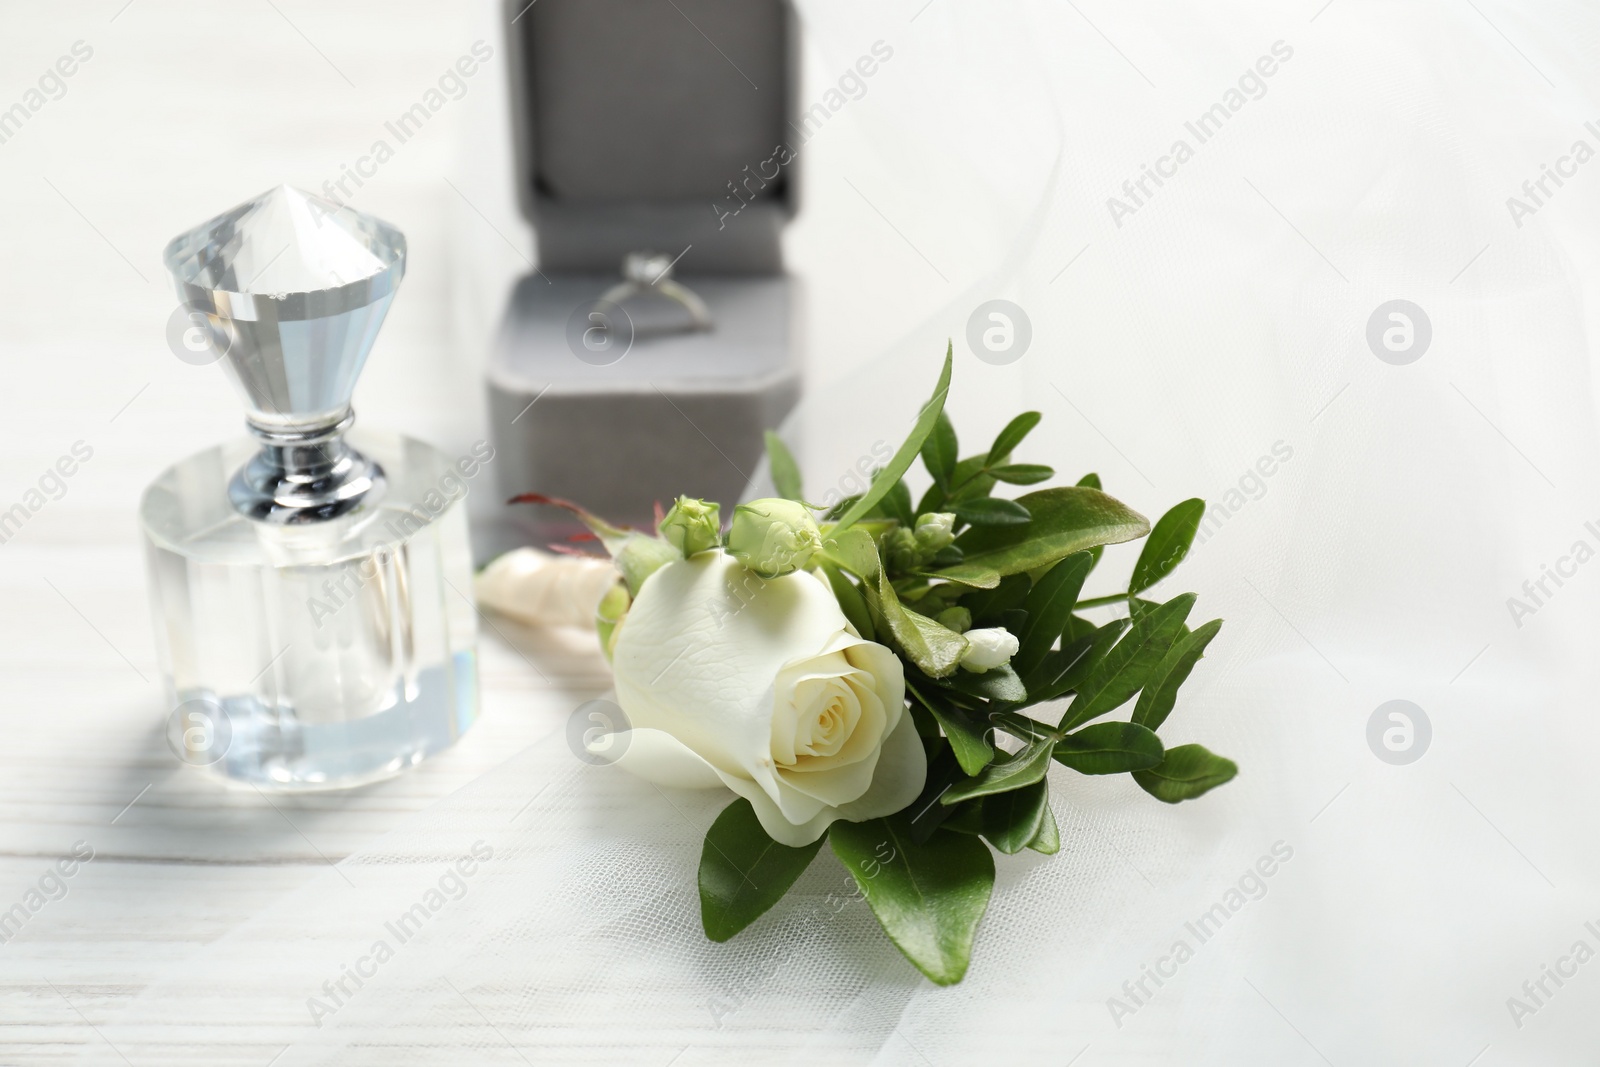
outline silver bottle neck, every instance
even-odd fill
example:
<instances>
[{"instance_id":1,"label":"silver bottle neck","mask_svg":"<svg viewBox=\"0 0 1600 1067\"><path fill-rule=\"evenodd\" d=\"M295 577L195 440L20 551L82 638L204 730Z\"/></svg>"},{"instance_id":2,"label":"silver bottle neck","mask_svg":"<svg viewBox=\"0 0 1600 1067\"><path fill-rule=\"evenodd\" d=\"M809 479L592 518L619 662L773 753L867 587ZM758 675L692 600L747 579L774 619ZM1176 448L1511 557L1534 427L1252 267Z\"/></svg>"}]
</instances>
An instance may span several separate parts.
<instances>
[{"instance_id":1,"label":"silver bottle neck","mask_svg":"<svg viewBox=\"0 0 1600 1067\"><path fill-rule=\"evenodd\" d=\"M386 483L382 468L346 443L342 436L354 422L353 411L347 407L339 418L320 425L289 429L279 426L265 426L247 419L248 428L262 443L262 449L236 473L229 484L229 497L236 510L253 520L273 525L298 525L335 520L381 498Z\"/></svg>"}]
</instances>

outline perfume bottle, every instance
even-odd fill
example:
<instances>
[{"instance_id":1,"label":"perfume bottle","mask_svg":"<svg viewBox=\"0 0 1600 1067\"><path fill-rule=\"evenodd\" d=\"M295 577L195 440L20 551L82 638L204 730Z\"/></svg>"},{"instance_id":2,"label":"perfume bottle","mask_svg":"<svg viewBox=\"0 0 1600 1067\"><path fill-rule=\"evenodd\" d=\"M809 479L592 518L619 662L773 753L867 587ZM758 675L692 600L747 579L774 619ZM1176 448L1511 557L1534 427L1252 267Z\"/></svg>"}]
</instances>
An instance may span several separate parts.
<instances>
[{"instance_id":1,"label":"perfume bottle","mask_svg":"<svg viewBox=\"0 0 1600 1067\"><path fill-rule=\"evenodd\" d=\"M400 435L352 431L351 391L405 270L406 239L389 224L282 185L173 239L163 255L182 302L245 401L250 438L201 451L166 470L146 489L141 506L156 634L169 700L168 742L183 761L264 790L345 788L390 776L455 742L477 716L476 622L463 476L476 457L454 461L427 444Z\"/></svg>"}]
</instances>

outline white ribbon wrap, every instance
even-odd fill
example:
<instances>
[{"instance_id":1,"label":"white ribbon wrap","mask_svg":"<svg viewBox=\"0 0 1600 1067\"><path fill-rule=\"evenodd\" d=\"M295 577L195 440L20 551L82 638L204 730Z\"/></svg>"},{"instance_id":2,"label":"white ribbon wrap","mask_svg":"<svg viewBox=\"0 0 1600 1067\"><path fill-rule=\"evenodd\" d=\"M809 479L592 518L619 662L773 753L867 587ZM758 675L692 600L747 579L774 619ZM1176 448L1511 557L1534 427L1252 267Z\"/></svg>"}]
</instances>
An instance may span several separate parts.
<instances>
[{"instance_id":1,"label":"white ribbon wrap","mask_svg":"<svg viewBox=\"0 0 1600 1067\"><path fill-rule=\"evenodd\" d=\"M610 560L553 554L528 547L510 551L494 560L475 578L475 590L479 605L533 626L562 626L595 629L597 604L619 577Z\"/></svg>"}]
</instances>

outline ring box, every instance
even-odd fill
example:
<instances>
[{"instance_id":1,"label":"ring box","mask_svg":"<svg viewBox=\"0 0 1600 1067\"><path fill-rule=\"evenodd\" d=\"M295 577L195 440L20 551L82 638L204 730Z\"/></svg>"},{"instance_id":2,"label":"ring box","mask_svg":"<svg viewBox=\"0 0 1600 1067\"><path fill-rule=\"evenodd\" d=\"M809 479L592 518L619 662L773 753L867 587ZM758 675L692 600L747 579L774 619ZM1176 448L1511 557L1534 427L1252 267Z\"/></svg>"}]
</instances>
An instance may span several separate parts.
<instances>
[{"instance_id":1,"label":"ring box","mask_svg":"<svg viewBox=\"0 0 1600 1067\"><path fill-rule=\"evenodd\" d=\"M777 426L799 398L797 284L782 268L781 234L798 206L791 131L798 97L797 18L788 0L508 0L503 9L508 42L518 204L535 231L539 266L514 286L489 363L490 416L500 485L507 496L530 491L571 499L614 521L648 526L656 502L667 504L680 493L733 505L761 466L763 429ZM705 332L660 332L592 318L596 301L621 280L624 256L640 251L676 258L671 277L703 299L714 324ZM570 518L547 508L510 509L521 534L548 541L571 529Z\"/></svg>"}]
</instances>

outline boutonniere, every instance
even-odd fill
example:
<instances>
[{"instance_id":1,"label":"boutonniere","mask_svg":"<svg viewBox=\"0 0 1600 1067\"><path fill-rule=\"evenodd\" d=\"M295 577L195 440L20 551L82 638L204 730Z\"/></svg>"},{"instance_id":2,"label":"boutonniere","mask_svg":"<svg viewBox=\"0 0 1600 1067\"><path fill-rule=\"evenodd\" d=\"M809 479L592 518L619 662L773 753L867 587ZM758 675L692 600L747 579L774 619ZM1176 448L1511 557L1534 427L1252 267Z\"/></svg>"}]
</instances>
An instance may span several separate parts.
<instances>
[{"instance_id":1,"label":"boutonniere","mask_svg":"<svg viewBox=\"0 0 1600 1067\"><path fill-rule=\"evenodd\" d=\"M730 939L778 902L826 843L843 863L889 938L930 980L945 985L962 979L993 887L996 853L1057 853L1061 844L1045 777L1052 763L1086 776L1128 773L1147 793L1167 804L1192 799L1235 777L1236 765L1194 743L1167 748L1159 736L1184 683L1221 627L1220 619L1190 626L1193 592L1158 603L1146 594L1182 561L1200 524L1205 502L1184 500L1154 524L1104 492L1096 475L1007 497L1001 489L1050 483L1054 469L1014 458L1041 415L1017 415L986 449L961 457L957 432L943 410L953 368L948 351L940 377L908 437L862 492L827 509L807 502L796 463L775 435L768 434L769 463L778 496L738 505L725 524L718 504L680 497L650 533L617 527L569 503L531 494L518 500L569 507L611 553L618 575L598 607L599 631L630 728L617 765L661 785L726 789L737 795L708 830L698 871L703 927L714 941ZM1081 594L1106 545L1146 539L1128 582L1115 594L1086 599ZM932 483L915 504L904 476L919 457ZM1083 612L1111 606L1126 610L1109 621L1093 622Z\"/></svg>"}]
</instances>

